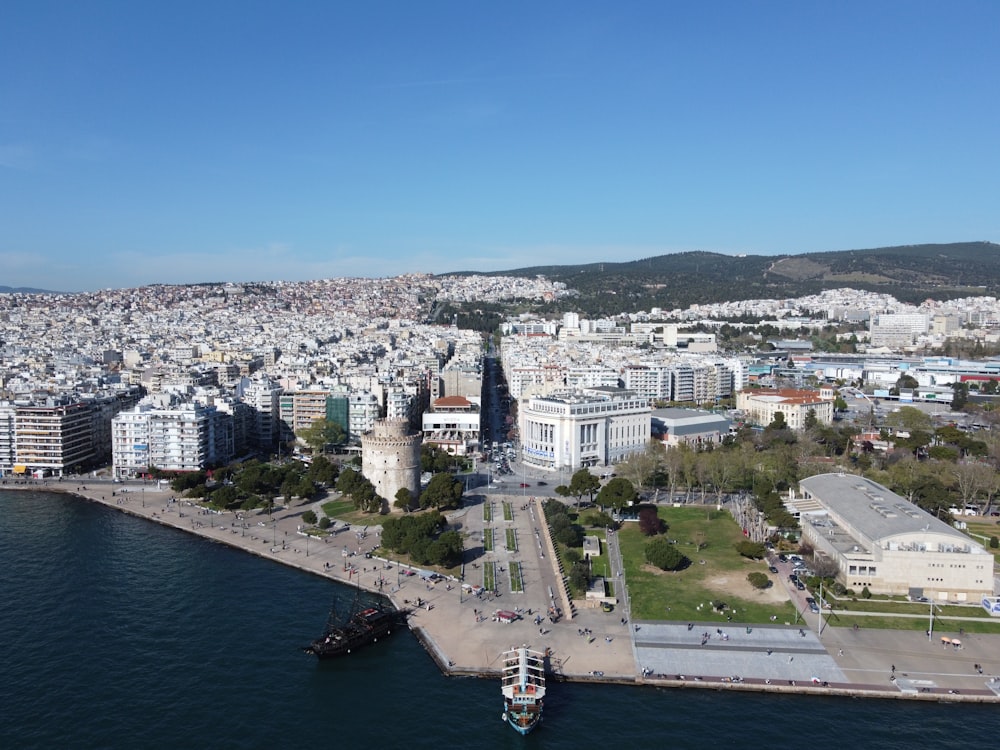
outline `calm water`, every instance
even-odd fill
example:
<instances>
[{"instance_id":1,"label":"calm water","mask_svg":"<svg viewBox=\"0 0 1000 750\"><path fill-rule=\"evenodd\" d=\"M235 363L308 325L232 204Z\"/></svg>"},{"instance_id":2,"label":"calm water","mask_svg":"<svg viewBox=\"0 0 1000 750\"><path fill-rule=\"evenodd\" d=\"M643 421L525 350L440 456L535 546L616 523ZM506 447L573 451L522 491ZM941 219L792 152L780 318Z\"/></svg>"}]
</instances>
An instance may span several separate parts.
<instances>
[{"instance_id":1,"label":"calm water","mask_svg":"<svg viewBox=\"0 0 1000 750\"><path fill-rule=\"evenodd\" d=\"M745 747L752 738L772 748L792 743L881 748L945 747L980 735L983 728L1000 726L996 707L970 706L562 684L551 683L543 727L524 739L502 723L498 682L444 677L408 631L345 659L321 664L298 649L323 629L330 603L351 594L333 583L79 499L46 493L0 491L0 747L169 748L299 748L365 743L384 748L460 747L521 748L663 747Z\"/></svg>"}]
</instances>

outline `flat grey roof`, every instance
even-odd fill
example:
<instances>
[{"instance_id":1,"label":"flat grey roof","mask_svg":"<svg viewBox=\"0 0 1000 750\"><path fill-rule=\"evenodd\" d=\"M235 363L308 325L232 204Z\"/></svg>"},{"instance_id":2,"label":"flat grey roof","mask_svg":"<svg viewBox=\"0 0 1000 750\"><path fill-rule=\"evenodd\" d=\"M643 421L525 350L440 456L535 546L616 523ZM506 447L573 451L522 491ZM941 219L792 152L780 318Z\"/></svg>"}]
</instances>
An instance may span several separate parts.
<instances>
[{"instance_id":1,"label":"flat grey roof","mask_svg":"<svg viewBox=\"0 0 1000 750\"><path fill-rule=\"evenodd\" d=\"M800 480L799 486L813 496L850 526L869 536L874 541L901 534L928 532L962 540L963 544L974 545L973 540L880 484L859 475L843 474L820 474Z\"/></svg>"}]
</instances>

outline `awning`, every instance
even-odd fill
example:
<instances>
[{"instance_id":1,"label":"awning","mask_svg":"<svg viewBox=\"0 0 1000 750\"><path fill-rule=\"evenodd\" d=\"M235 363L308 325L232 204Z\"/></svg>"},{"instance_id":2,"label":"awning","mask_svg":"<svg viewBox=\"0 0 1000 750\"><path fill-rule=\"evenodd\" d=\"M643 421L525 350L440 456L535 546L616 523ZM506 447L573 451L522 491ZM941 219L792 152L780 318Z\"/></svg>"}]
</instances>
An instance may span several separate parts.
<instances>
[{"instance_id":1,"label":"awning","mask_svg":"<svg viewBox=\"0 0 1000 750\"><path fill-rule=\"evenodd\" d=\"M13 473L18 474L23 474L27 472L27 465L15 465L13 468Z\"/></svg>"}]
</instances>

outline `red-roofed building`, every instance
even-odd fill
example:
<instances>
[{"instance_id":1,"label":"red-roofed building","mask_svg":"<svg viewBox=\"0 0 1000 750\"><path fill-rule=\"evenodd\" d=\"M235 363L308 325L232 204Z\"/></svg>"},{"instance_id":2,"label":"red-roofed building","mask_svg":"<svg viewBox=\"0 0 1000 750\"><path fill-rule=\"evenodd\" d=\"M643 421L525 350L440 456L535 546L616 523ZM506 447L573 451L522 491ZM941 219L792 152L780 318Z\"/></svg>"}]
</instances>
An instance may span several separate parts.
<instances>
[{"instance_id":1,"label":"red-roofed building","mask_svg":"<svg viewBox=\"0 0 1000 750\"><path fill-rule=\"evenodd\" d=\"M454 455L465 455L479 451L480 435L480 404L463 396L446 396L436 399L432 404L430 410L423 415L422 422L423 442L432 444Z\"/></svg>"},{"instance_id":2,"label":"red-roofed building","mask_svg":"<svg viewBox=\"0 0 1000 750\"><path fill-rule=\"evenodd\" d=\"M834 393L832 389L825 388L818 390L792 389L746 389L737 394L737 409L742 410L750 422L766 426L772 422L777 412L783 413L785 423L791 430L800 430L804 428L806 417L811 410L820 424L831 424L833 420Z\"/></svg>"}]
</instances>

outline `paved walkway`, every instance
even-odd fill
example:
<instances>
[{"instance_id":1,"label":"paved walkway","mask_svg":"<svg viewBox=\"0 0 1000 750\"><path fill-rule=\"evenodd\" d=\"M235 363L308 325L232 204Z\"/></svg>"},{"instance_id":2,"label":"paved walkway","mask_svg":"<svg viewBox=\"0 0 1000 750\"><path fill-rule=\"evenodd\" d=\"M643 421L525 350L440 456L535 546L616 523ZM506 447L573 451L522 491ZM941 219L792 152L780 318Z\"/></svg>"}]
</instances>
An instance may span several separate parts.
<instances>
[{"instance_id":1,"label":"paved walkway","mask_svg":"<svg viewBox=\"0 0 1000 750\"><path fill-rule=\"evenodd\" d=\"M826 627L822 634L796 627L708 623L622 622L622 607L609 614L595 608L535 624L535 614L545 614L560 598L561 576L548 546L539 500L474 495L451 519L467 537L465 583L480 584L484 562L497 565L500 598L470 596L457 581L427 582L393 562L364 557L378 544L378 532L337 524L338 530L323 542L300 534L301 514L309 505L238 519L234 513L212 514L184 500L173 500L170 490L124 488L119 485L83 486L67 481L38 489L70 492L322 576L384 593L400 608L420 602L409 622L444 669L456 673L478 674L496 671L499 652L516 644L552 650L554 670L571 679L744 686L760 689L835 689L857 694L876 693L940 698L1000 700L1000 635L965 634L961 651L942 647L937 637L929 643L924 632ZM508 576L511 562L521 563L525 592L511 593ZM481 541L485 526L493 526L498 546L486 554ZM492 615L500 609L522 613L513 623L502 623ZM515 530L517 550L505 549L506 528ZM512 502L513 519L504 521L502 502ZM492 521L484 521L483 503L493 503Z\"/></svg>"}]
</instances>

